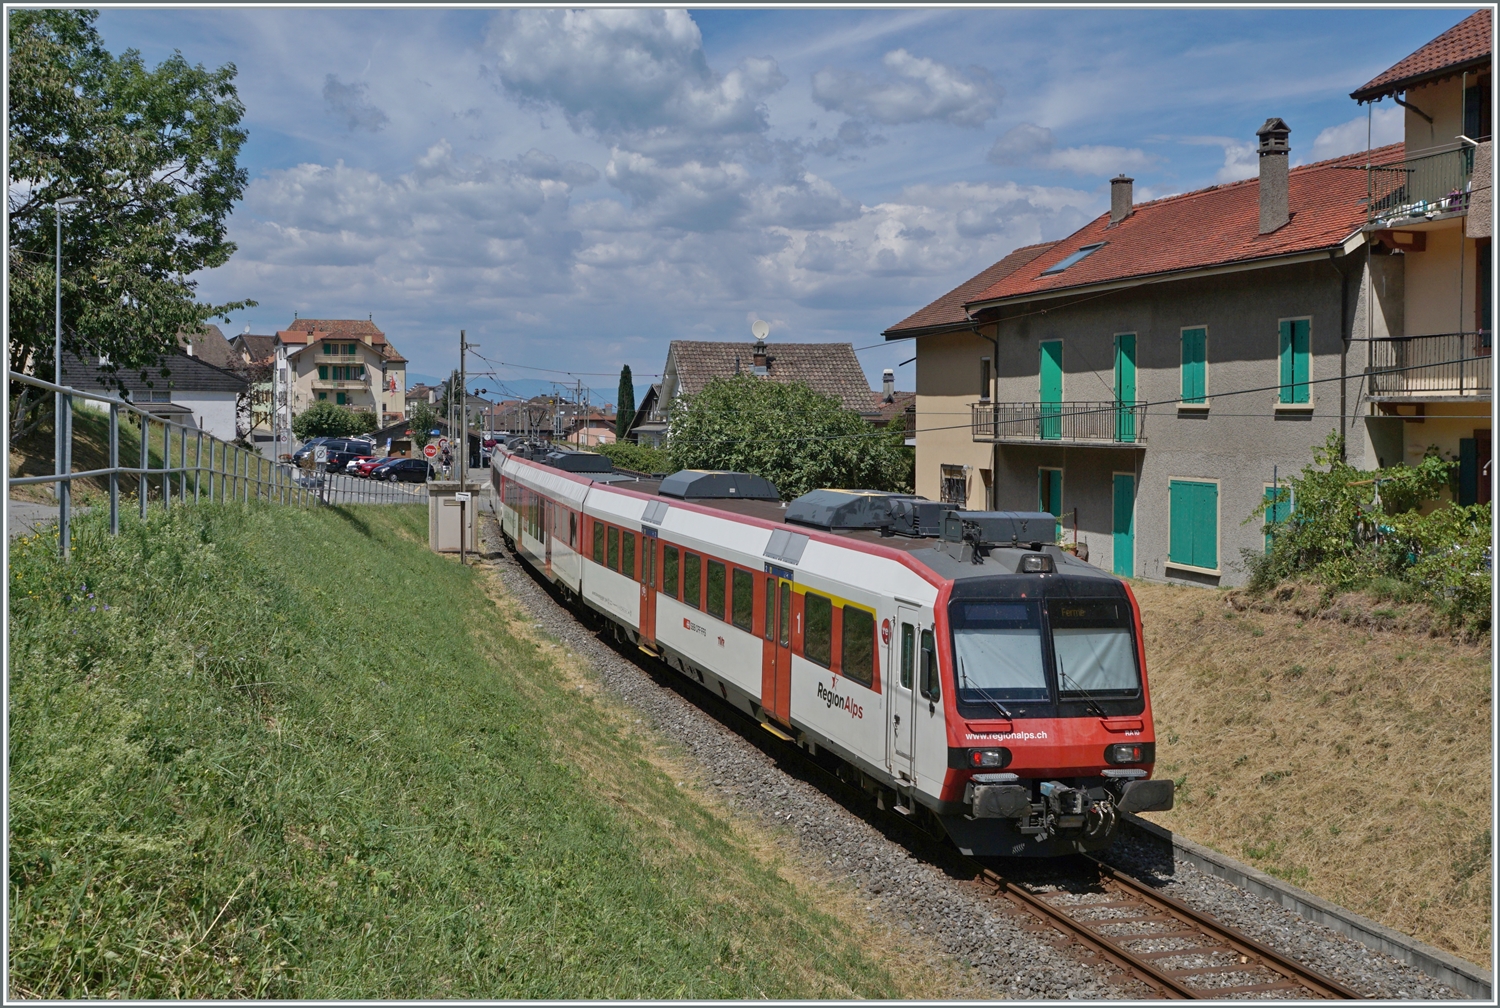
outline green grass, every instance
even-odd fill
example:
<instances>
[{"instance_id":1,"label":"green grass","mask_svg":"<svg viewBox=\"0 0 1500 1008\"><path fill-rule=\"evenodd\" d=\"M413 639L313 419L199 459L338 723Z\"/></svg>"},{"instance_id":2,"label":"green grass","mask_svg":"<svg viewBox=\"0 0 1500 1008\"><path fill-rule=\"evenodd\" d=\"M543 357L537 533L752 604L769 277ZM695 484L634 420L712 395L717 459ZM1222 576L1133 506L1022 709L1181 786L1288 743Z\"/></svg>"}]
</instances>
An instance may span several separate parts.
<instances>
[{"instance_id":1,"label":"green grass","mask_svg":"<svg viewBox=\"0 0 1500 1008\"><path fill-rule=\"evenodd\" d=\"M309 509L203 506L127 520L119 539L108 538L98 514L78 520L72 566L54 560L51 535L17 540L11 556L10 993L13 997L614 998L889 997L903 993L844 926L754 856L728 824L657 768L623 717L572 688L533 643L511 634L484 591L484 575L425 549L425 508Z\"/></svg>"}]
</instances>

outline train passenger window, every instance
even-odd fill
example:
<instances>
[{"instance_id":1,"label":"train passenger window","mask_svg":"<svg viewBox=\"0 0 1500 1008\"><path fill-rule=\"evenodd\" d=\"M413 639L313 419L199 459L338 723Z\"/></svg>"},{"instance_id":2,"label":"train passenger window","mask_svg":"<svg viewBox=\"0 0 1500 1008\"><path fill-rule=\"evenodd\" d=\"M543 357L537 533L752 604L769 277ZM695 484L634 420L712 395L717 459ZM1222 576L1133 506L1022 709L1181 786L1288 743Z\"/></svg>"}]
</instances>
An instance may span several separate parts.
<instances>
[{"instance_id":1,"label":"train passenger window","mask_svg":"<svg viewBox=\"0 0 1500 1008\"><path fill-rule=\"evenodd\" d=\"M689 552L683 552L683 572L682 601L695 608L701 608L702 604L701 584L702 574L702 559L699 555Z\"/></svg>"},{"instance_id":2,"label":"train passenger window","mask_svg":"<svg viewBox=\"0 0 1500 1008\"><path fill-rule=\"evenodd\" d=\"M779 636L779 645L783 647L790 647L791 613L791 601L792 591L790 582L782 581L780 585Z\"/></svg>"},{"instance_id":3,"label":"train passenger window","mask_svg":"<svg viewBox=\"0 0 1500 1008\"><path fill-rule=\"evenodd\" d=\"M875 665L875 616L870 611L853 606L843 606L841 641L841 669L843 675L866 686L873 686Z\"/></svg>"},{"instance_id":4,"label":"train passenger window","mask_svg":"<svg viewBox=\"0 0 1500 1008\"><path fill-rule=\"evenodd\" d=\"M753 630L753 577L750 572L735 568L732 575L732 621L734 625L748 632Z\"/></svg>"},{"instance_id":5,"label":"train passenger window","mask_svg":"<svg viewBox=\"0 0 1500 1008\"><path fill-rule=\"evenodd\" d=\"M602 523L595 520L593 524L593 560L602 565L605 561L605 532L606 526Z\"/></svg>"},{"instance_id":6,"label":"train passenger window","mask_svg":"<svg viewBox=\"0 0 1500 1008\"><path fill-rule=\"evenodd\" d=\"M915 659L916 641L915 627L909 623L901 623L900 685L904 688L909 690L913 688L913 668Z\"/></svg>"},{"instance_id":7,"label":"train passenger window","mask_svg":"<svg viewBox=\"0 0 1500 1008\"><path fill-rule=\"evenodd\" d=\"M664 547L662 570L663 580L662 591L670 597L677 598L679 594L678 576L679 570L679 552L677 547L668 545Z\"/></svg>"},{"instance_id":8,"label":"train passenger window","mask_svg":"<svg viewBox=\"0 0 1500 1008\"><path fill-rule=\"evenodd\" d=\"M774 639L776 622L775 618L776 602L776 581L774 577L766 576L765 581L765 592L764 635L766 640L770 641Z\"/></svg>"},{"instance_id":9,"label":"train passenger window","mask_svg":"<svg viewBox=\"0 0 1500 1008\"><path fill-rule=\"evenodd\" d=\"M832 600L826 597L809 592L804 595L805 623L803 645L803 656L825 667L831 668L832 650Z\"/></svg>"},{"instance_id":10,"label":"train passenger window","mask_svg":"<svg viewBox=\"0 0 1500 1008\"><path fill-rule=\"evenodd\" d=\"M621 531L620 572L635 580L636 574L635 556L636 546L636 537L634 533L629 531Z\"/></svg>"},{"instance_id":11,"label":"train passenger window","mask_svg":"<svg viewBox=\"0 0 1500 1008\"><path fill-rule=\"evenodd\" d=\"M613 570L619 570L619 529L612 526L607 529L606 565Z\"/></svg>"},{"instance_id":12,"label":"train passenger window","mask_svg":"<svg viewBox=\"0 0 1500 1008\"><path fill-rule=\"evenodd\" d=\"M721 561L709 560L707 566L705 612L721 620L725 618L726 567Z\"/></svg>"},{"instance_id":13,"label":"train passenger window","mask_svg":"<svg viewBox=\"0 0 1500 1008\"><path fill-rule=\"evenodd\" d=\"M931 630L924 629L921 634L920 665L920 695L932 701L940 700L940 691L937 659L934 636Z\"/></svg>"},{"instance_id":14,"label":"train passenger window","mask_svg":"<svg viewBox=\"0 0 1500 1008\"><path fill-rule=\"evenodd\" d=\"M577 545L577 515L569 511L569 530L568 543L570 547L576 549Z\"/></svg>"}]
</instances>

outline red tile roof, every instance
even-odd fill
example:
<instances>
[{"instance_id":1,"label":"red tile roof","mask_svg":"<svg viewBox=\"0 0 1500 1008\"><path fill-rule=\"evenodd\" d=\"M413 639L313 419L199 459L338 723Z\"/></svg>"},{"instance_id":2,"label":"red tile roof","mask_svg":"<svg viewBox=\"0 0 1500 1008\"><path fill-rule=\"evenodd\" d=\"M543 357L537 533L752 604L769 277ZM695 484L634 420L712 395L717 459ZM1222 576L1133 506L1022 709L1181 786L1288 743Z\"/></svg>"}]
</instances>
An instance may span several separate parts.
<instances>
[{"instance_id":1,"label":"red tile roof","mask_svg":"<svg viewBox=\"0 0 1500 1008\"><path fill-rule=\"evenodd\" d=\"M314 332L334 339L358 339L372 346L386 360L393 363L406 363L407 359L401 356L389 342L384 333L371 320L323 319L295 319L289 330L277 333L287 344L312 342Z\"/></svg>"},{"instance_id":2,"label":"red tile roof","mask_svg":"<svg viewBox=\"0 0 1500 1008\"><path fill-rule=\"evenodd\" d=\"M765 345L770 361L766 379L783 382L802 381L821 394L837 398L847 408L863 413L874 412L869 384L851 343L772 343ZM756 346L752 343L673 340L669 346L668 363L674 363L681 394L692 395L698 393L715 377L730 377L737 373L751 374Z\"/></svg>"},{"instance_id":3,"label":"red tile roof","mask_svg":"<svg viewBox=\"0 0 1500 1008\"><path fill-rule=\"evenodd\" d=\"M1385 96L1402 92L1415 85L1463 71L1472 65L1488 62L1492 52L1492 17L1489 8L1476 12L1352 93L1351 97L1360 102L1373 101Z\"/></svg>"},{"instance_id":4,"label":"red tile roof","mask_svg":"<svg viewBox=\"0 0 1500 1008\"><path fill-rule=\"evenodd\" d=\"M1111 228L1108 212L965 303L970 306L1017 297L1328 249L1339 246L1366 223L1367 182L1363 168L1368 157L1377 164L1401 158L1402 145L1397 144L1291 169L1288 180L1290 221L1270 234L1259 235L1259 180L1250 179L1135 205L1132 215ZM1050 276L1040 274L1082 247L1102 242L1106 244L1073 266Z\"/></svg>"},{"instance_id":5,"label":"red tile roof","mask_svg":"<svg viewBox=\"0 0 1500 1008\"><path fill-rule=\"evenodd\" d=\"M1002 259L977 275L883 332L888 339L903 338L955 325L968 324L963 305L987 289L1052 248L1057 242L1045 242L1016 249Z\"/></svg>"}]
</instances>

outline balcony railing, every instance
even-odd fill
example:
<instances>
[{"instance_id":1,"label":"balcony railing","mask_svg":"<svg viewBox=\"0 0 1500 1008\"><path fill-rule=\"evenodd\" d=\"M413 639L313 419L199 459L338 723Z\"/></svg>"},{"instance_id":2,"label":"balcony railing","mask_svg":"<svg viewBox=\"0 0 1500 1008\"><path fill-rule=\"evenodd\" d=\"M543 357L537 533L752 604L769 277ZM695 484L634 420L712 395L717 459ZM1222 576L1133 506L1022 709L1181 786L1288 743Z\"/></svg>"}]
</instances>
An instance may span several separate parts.
<instances>
[{"instance_id":1,"label":"balcony railing","mask_svg":"<svg viewBox=\"0 0 1500 1008\"><path fill-rule=\"evenodd\" d=\"M1398 221L1430 218L1438 215L1468 210L1475 148L1464 144L1458 148L1387 164L1371 166L1368 170L1369 201L1368 218L1370 223L1384 227Z\"/></svg>"},{"instance_id":2,"label":"balcony railing","mask_svg":"<svg viewBox=\"0 0 1500 1008\"><path fill-rule=\"evenodd\" d=\"M1491 395L1491 333L1487 331L1372 339L1370 343L1368 375L1370 396L1404 396L1416 398L1427 396L1466 396L1487 397Z\"/></svg>"},{"instance_id":3,"label":"balcony railing","mask_svg":"<svg viewBox=\"0 0 1500 1008\"><path fill-rule=\"evenodd\" d=\"M988 403L972 403L973 441L994 443L1005 442L1038 443L1052 442L1131 446L1145 443L1146 405L1136 402Z\"/></svg>"},{"instance_id":4,"label":"balcony railing","mask_svg":"<svg viewBox=\"0 0 1500 1008\"><path fill-rule=\"evenodd\" d=\"M319 390L369 390L369 384L367 379L331 379L313 378L312 387Z\"/></svg>"}]
</instances>

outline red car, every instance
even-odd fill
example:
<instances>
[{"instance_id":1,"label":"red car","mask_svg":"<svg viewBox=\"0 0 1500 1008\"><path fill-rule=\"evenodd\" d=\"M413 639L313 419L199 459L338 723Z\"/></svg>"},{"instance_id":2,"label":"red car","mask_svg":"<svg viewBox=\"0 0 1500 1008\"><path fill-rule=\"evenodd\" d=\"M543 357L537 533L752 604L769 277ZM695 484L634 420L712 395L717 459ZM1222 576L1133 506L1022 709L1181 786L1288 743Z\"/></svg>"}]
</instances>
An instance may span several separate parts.
<instances>
[{"instance_id":1,"label":"red car","mask_svg":"<svg viewBox=\"0 0 1500 1008\"><path fill-rule=\"evenodd\" d=\"M351 470L352 474L363 477L368 477L375 467L391 461L391 457L370 457L358 460L352 464Z\"/></svg>"}]
</instances>

